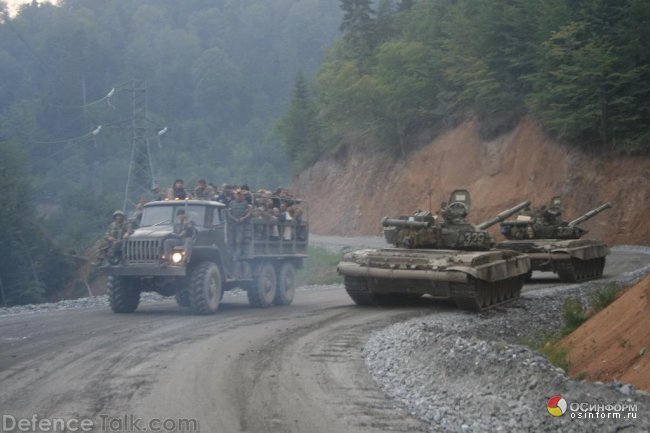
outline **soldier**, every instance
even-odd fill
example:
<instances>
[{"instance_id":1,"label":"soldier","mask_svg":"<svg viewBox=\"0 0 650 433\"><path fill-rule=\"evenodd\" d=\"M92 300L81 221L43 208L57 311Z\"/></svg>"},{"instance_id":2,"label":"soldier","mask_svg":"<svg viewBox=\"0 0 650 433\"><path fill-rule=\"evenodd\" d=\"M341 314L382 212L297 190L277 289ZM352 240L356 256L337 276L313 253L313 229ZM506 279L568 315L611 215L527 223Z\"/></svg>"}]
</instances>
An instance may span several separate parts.
<instances>
[{"instance_id":1,"label":"soldier","mask_svg":"<svg viewBox=\"0 0 650 433\"><path fill-rule=\"evenodd\" d=\"M168 195L170 199L174 200L178 199L179 200L192 199L191 194L187 193L184 188L184 181L181 179L176 179Z\"/></svg>"},{"instance_id":2,"label":"soldier","mask_svg":"<svg viewBox=\"0 0 650 433\"><path fill-rule=\"evenodd\" d=\"M130 226L126 221L126 215L120 210L116 210L113 214L113 221L109 226L99 250L98 265L106 265L105 261L110 263L112 258L118 258L121 256L123 241L126 240L132 231Z\"/></svg>"},{"instance_id":3,"label":"soldier","mask_svg":"<svg viewBox=\"0 0 650 433\"><path fill-rule=\"evenodd\" d=\"M243 256L243 251L244 231L246 227L246 224L251 215L251 207L245 199L243 192L240 190L235 191L235 199L229 203L227 212L228 222L228 241L231 252L236 256L239 257Z\"/></svg>"},{"instance_id":4,"label":"soldier","mask_svg":"<svg viewBox=\"0 0 650 433\"><path fill-rule=\"evenodd\" d=\"M156 201L161 201L167 199L167 198L166 194L162 191L161 190L159 185L158 184L154 184L151 189L153 196L153 200Z\"/></svg>"},{"instance_id":5,"label":"soldier","mask_svg":"<svg viewBox=\"0 0 650 433\"><path fill-rule=\"evenodd\" d=\"M163 254L161 258L161 264L164 265L170 259L174 247L183 246L185 253L185 262L189 262L191 255L193 242L196 234L196 230L194 222L186 214L184 209L179 209L176 214L176 221L174 224L172 233L167 236L163 243Z\"/></svg>"},{"instance_id":6,"label":"soldier","mask_svg":"<svg viewBox=\"0 0 650 433\"><path fill-rule=\"evenodd\" d=\"M140 197L139 202L134 211L132 218L132 229L137 229L139 226L141 222L144 210L144 206L147 202L145 197L144 196Z\"/></svg>"},{"instance_id":7,"label":"soldier","mask_svg":"<svg viewBox=\"0 0 650 433\"><path fill-rule=\"evenodd\" d=\"M213 200L215 193L212 187L208 186L205 179L200 179L197 181L197 185L194 191L194 197L199 200Z\"/></svg>"}]
</instances>

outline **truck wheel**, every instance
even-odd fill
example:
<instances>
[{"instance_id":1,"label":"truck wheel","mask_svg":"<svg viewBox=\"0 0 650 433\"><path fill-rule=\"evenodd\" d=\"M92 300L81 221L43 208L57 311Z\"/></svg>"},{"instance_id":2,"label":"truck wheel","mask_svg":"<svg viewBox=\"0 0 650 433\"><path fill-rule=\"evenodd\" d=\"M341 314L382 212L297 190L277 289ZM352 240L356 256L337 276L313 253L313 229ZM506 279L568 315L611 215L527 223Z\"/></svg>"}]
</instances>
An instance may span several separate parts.
<instances>
[{"instance_id":1,"label":"truck wheel","mask_svg":"<svg viewBox=\"0 0 650 433\"><path fill-rule=\"evenodd\" d=\"M292 263L284 263L280 268L277 285L277 289L273 303L276 305L290 305L294 299L296 282L296 272Z\"/></svg>"},{"instance_id":2,"label":"truck wheel","mask_svg":"<svg viewBox=\"0 0 650 433\"><path fill-rule=\"evenodd\" d=\"M248 289L248 296L249 304L254 307L259 307L263 308L268 307L272 304L276 295L277 283L276 273L274 267L269 263L263 263L260 269L254 285Z\"/></svg>"},{"instance_id":3,"label":"truck wheel","mask_svg":"<svg viewBox=\"0 0 650 433\"><path fill-rule=\"evenodd\" d=\"M221 275L218 266L211 262L202 262L193 271L190 281L189 296L190 306L195 314L211 314L217 311L221 300L222 286Z\"/></svg>"},{"instance_id":4,"label":"truck wheel","mask_svg":"<svg viewBox=\"0 0 650 433\"><path fill-rule=\"evenodd\" d=\"M184 289L178 289L178 290L175 295L175 299L177 304L182 307L189 307L190 305L190 295L188 291Z\"/></svg>"},{"instance_id":5,"label":"truck wheel","mask_svg":"<svg viewBox=\"0 0 650 433\"><path fill-rule=\"evenodd\" d=\"M140 291L134 287L134 280L129 278L112 276L108 276L107 281L107 288L110 307L114 313L132 313L137 309L140 299Z\"/></svg>"}]
</instances>

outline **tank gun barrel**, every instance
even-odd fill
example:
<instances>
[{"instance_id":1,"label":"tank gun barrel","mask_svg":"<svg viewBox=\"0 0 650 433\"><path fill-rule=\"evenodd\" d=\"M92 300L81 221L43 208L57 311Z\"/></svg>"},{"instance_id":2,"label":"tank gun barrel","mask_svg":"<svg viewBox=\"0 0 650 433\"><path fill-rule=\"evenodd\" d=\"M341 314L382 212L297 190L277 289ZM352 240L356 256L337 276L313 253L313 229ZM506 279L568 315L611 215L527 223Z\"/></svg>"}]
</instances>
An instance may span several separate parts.
<instances>
[{"instance_id":1,"label":"tank gun barrel","mask_svg":"<svg viewBox=\"0 0 650 433\"><path fill-rule=\"evenodd\" d=\"M420 228L426 228L430 227L431 222L421 221L412 221L387 217L382 219L382 223L383 227L397 227Z\"/></svg>"},{"instance_id":2,"label":"tank gun barrel","mask_svg":"<svg viewBox=\"0 0 650 433\"><path fill-rule=\"evenodd\" d=\"M478 229L483 230L488 228L506 219L520 211L530 206L531 202L529 201L525 201L512 208L502 212L498 214L498 215L491 219L481 223L476 226Z\"/></svg>"},{"instance_id":3,"label":"tank gun barrel","mask_svg":"<svg viewBox=\"0 0 650 433\"><path fill-rule=\"evenodd\" d=\"M590 219L605 210L611 208L611 204L608 202L594 209L575 219L569 222L568 226L572 227L580 224L585 221Z\"/></svg>"}]
</instances>

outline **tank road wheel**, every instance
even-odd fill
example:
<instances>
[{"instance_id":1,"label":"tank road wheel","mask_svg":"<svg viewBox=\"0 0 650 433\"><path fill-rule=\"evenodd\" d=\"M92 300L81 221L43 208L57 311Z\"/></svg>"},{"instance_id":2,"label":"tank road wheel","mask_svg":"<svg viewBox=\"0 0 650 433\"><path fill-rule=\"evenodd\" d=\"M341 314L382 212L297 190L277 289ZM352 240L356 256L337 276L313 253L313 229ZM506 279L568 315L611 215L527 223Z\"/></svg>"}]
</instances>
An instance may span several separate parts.
<instances>
[{"instance_id":1,"label":"tank road wheel","mask_svg":"<svg viewBox=\"0 0 650 433\"><path fill-rule=\"evenodd\" d=\"M276 305L290 305L294 299L296 283L296 272L292 263L285 263L281 265L278 275L277 290L273 302Z\"/></svg>"},{"instance_id":2,"label":"tank road wheel","mask_svg":"<svg viewBox=\"0 0 650 433\"><path fill-rule=\"evenodd\" d=\"M533 271L531 270L524 275L524 278L525 282L532 282L532 277Z\"/></svg>"},{"instance_id":3,"label":"tank road wheel","mask_svg":"<svg viewBox=\"0 0 650 433\"><path fill-rule=\"evenodd\" d=\"M177 304L182 307L189 307L190 305L190 295L188 291L184 289L178 289L175 295L175 299Z\"/></svg>"},{"instance_id":4,"label":"tank road wheel","mask_svg":"<svg viewBox=\"0 0 650 433\"><path fill-rule=\"evenodd\" d=\"M573 283L578 281L577 269L573 259L571 260L566 260L558 263L556 268L560 281L564 283Z\"/></svg>"},{"instance_id":5,"label":"tank road wheel","mask_svg":"<svg viewBox=\"0 0 650 433\"><path fill-rule=\"evenodd\" d=\"M346 291L350 297L357 305L364 306L375 305L375 299L369 291L366 279L361 277L344 276L344 283Z\"/></svg>"},{"instance_id":6,"label":"tank road wheel","mask_svg":"<svg viewBox=\"0 0 650 433\"><path fill-rule=\"evenodd\" d=\"M597 259L597 272L596 276L597 278L601 278L602 277L604 272L604 268L606 264L606 258L604 257L602 257Z\"/></svg>"},{"instance_id":7,"label":"tank road wheel","mask_svg":"<svg viewBox=\"0 0 650 433\"><path fill-rule=\"evenodd\" d=\"M276 296L277 284L277 279L275 269L270 263L266 262L261 265L254 286L248 289L248 298L250 306L263 308L271 306Z\"/></svg>"},{"instance_id":8,"label":"tank road wheel","mask_svg":"<svg viewBox=\"0 0 650 433\"><path fill-rule=\"evenodd\" d=\"M498 302L498 298L497 294L498 288L495 283L490 283L492 284L489 284L489 296L490 301L489 302L489 306L493 306Z\"/></svg>"},{"instance_id":9,"label":"tank road wheel","mask_svg":"<svg viewBox=\"0 0 650 433\"><path fill-rule=\"evenodd\" d=\"M107 276L107 288L110 307L114 313L132 313L137 309L140 299L140 292L135 286L135 280L130 278L113 276Z\"/></svg>"},{"instance_id":10,"label":"tank road wheel","mask_svg":"<svg viewBox=\"0 0 650 433\"><path fill-rule=\"evenodd\" d=\"M190 306L195 314L211 314L217 311L219 306L222 294L222 287L221 274L217 265L211 262L202 262L193 270L190 282L189 294Z\"/></svg>"}]
</instances>

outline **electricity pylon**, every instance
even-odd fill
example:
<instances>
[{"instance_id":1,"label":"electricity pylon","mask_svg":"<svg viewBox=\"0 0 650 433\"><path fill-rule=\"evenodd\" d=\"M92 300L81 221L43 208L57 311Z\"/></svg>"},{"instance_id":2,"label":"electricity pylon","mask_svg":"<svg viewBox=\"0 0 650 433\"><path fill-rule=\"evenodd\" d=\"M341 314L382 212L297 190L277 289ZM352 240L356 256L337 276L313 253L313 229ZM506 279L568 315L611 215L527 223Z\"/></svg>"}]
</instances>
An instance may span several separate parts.
<instances>
[{"instance_id":1,"label":"electricity pylon","mask_svg":"<svg viewBox=\"0 0 650 433\"><path fill-rule=\"evenodd\" d=\"M133 210L142 196L149 197L152 185L155 179L153 169L149 144L146 134L147 112L147 87L146 80L138 79L133 79L129 90L132 95L131 142L132 147L124 198L123 209L127 214Z\"/></svg>"}]
</instances>

